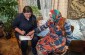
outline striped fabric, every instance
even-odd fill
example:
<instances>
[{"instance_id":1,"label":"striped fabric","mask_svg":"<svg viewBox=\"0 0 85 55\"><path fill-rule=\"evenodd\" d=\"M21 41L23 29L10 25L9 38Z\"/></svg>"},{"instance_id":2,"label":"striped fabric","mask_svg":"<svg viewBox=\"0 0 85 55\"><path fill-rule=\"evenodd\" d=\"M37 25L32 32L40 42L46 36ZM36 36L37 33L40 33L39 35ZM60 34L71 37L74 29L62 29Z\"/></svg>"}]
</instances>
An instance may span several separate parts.
<instances>
[{"instance_id":1,"label":"striped fabric","mask_svg":"<svg viewBox=\"0 0 85 55\"><path fill-rule=\"evenodd\" d=\"M73 40L77 40L77 38L73 37L73 35L71 29L71 25L69 21L66 21L64 26L66 33L67 42L68 44L66 45L69 45L72 39ZM37 33L37 34L46 29L47 27L48 29L48 21L46 24L42 25L42 26L37 28L36 30L35 28L35 33Z\"/></svg>"},{"instance_id":2,"label":"striped fabric","mask_svg":"<svg viewBox=\"0 0 85 55\"><path fill-rule=\"evenodd\" d=\"M58 52L63 51L64 47L65 47L66 39L66 38L62 36L62 32L61 30L57 31L57 26L54 30L54 24L50 23L52 24L48 25L48 21L46 24L41 26L42 27L39 27L36 29L35 30L36 33L38 33L44 30L49 27L50 32L43 38L38 41L36 48L40 51L45 55L47 55L49 53L54 52ZM56 35L55 30L58 34L59 31L59 36L57 33ZM61 33L61 36L60 34ZM60 31L61 31L61 32L60 32Z\"/></svg>"},{"instance_id":3,"label":"striped fabric","mask_svg":"<svg viewBox=\"0 0 85 55\"><path fill-rule=\"evenodd\" d=\"M72 32L71 29L71 23L68 21L66 21L64 26L66 33L66 37L67 41L66 41L68 46L69 45L71 44L69 43L73 40L78 40L78 39L74 37Z\"/></svg>"}]
</instances>

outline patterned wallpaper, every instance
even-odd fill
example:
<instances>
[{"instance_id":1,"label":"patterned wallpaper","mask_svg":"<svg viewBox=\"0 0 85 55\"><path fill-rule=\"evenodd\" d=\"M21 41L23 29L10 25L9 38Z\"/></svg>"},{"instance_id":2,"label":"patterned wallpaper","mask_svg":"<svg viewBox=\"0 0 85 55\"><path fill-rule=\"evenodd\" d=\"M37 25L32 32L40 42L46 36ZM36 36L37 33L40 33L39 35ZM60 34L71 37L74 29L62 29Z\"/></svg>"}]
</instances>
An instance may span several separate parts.
<instances>
[{"instance_id":1,"label":"patterned wallpaper","mask_svg":"<svg viewBox=\"0 0 85 55\"><path fill-rule=\"evenodd\" d=\"M68 18L74 19L83 18L84 17L85 19L85 0L68 0L69 4L68 2Z\"/></svg>"}]
</instances>

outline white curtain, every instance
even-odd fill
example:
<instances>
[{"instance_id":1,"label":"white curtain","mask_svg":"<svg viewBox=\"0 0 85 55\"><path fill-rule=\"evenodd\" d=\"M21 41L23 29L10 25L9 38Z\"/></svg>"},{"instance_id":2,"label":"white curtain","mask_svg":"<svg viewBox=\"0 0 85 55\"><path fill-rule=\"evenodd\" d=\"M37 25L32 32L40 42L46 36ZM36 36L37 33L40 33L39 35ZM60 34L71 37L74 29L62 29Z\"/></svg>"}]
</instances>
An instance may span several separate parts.
<instances>
[{"instance_id":1,"label":"white curtain","mask_svg":"<svg viewBox=\"0 0 85 55\"><path fill-rule=\"evenodd\" d=\"M67 18L67 14L68 6L68 0L40 0L41 9L41 13L42 13L44 19L48 19L49 17L48 12L49 14L50 9L56 9L60 10L61 13L63 17Z\"/></svg>"},{"instance_id":2,"label":"white curtain","mask_svg":"<svg viewBox=\"0 0 85 55\"><path fill-rule=\"evenodd\" d=\"M45 20L49 19L49 14L48 14L50 10L52 7L52 0L40 0L41 10L42 15L44 19L47 19Z\"/></svg>"},{"instance_id":3,"label":"white curtain","mask_svg":"<svg viewBox=\"0 0 85 55\"><path fill-rule=\"evenodd\" d=\"M48 14L50 9L52 9L52 0L40 0L40 4L41 10L40 11L44 19L48 19L49 17L49 15ZM23 7L28 5L31 6L37 6L37 0L22 0Z\"/></svg>"},{"instance_id":4,"label":"white curtain","mask_svg":"<svg viewBox=\"0 0 85 55\"><path fill-rule=\"evenodd\" d=\"M41 10L40 11L44 19L47 19L45 20L49 19L49 13L50 9L59 9L62 14L63 17L67 18L67 14L68 4L68 0L40 0L40 4ZM22 4L23 7L27 5L32 6L37 6L37 0L22 0L22 2L23 6Z\"/></svg>"},{"instance_id":5,"label":"white curtain","mask_svg":"<svg viewBox=\"0 0 85 55\"><path fill-rule=\"evenodd\" d=\"M24 4L26 5L33 6L37 6L37 0L23 0Z\"/></svg>"}]
</instances>

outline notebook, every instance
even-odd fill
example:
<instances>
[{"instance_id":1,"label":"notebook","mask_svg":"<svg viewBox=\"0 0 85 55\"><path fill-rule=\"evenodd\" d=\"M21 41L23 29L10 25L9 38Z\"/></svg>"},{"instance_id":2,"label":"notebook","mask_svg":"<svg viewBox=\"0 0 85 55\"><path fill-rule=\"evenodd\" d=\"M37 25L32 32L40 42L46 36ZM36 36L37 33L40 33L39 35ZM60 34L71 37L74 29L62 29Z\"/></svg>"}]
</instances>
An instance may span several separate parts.
<instances>
[{"instance_id":1,"label":"notebook","mask_svg":"<svg viewBox=\"0 0 85 55\"><path fill-rule=\"evenodd\" d=\"M31 40L33 39L29 37L31 36L25 36L19 35L19 39L22 40Z\"/></svg>"}]
</instances>

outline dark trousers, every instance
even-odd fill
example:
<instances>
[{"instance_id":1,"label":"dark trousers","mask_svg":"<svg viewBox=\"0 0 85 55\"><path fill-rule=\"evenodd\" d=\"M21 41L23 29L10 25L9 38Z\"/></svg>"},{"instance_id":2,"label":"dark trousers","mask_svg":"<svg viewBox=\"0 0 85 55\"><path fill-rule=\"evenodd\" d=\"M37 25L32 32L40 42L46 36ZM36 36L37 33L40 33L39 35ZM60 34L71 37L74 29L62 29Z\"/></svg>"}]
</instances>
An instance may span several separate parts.
<instances>
[{"instance_id":1,"label":"dark trousers","mask_svg":"<svg viewBox=\"0 0 85 55\"><path fill-rule=\"evenodd\" d=\"M21 44L18 45L20 46L22 53L22 55L27 55L27 51L29 48L28 44L29 44L27 40L21 41ZM37 55L36 46L37 43L39 39L39 37L35 36L37 37L34 37L31 41L32 46L30 47L32 47L32 51L34 55ZM19 35L17 34L15 34L16 38L19 39Z\"/></svg>"},{"instance_id":2,"label":"dark trousers","mask_svg":"<svg viewBox=\"0 0 85 55\"><path fill-rule=\"evenodd\" d=\"M22 52L22 55L27 55L28 45L28 41L24 40L26 41L21 41L20 47Z\"/></svg>"},{"instance_id":3,"label":"dark trousers","mask_svg":"<svg viewBox=\"0 0 85 55\"><path fill-rule=\"evenodd\" d=\"M32 44L32 51L34 55L37 55L36 45L39 39L39 37L34 37L31 42Z\"/></svg>"}]
</instances>

